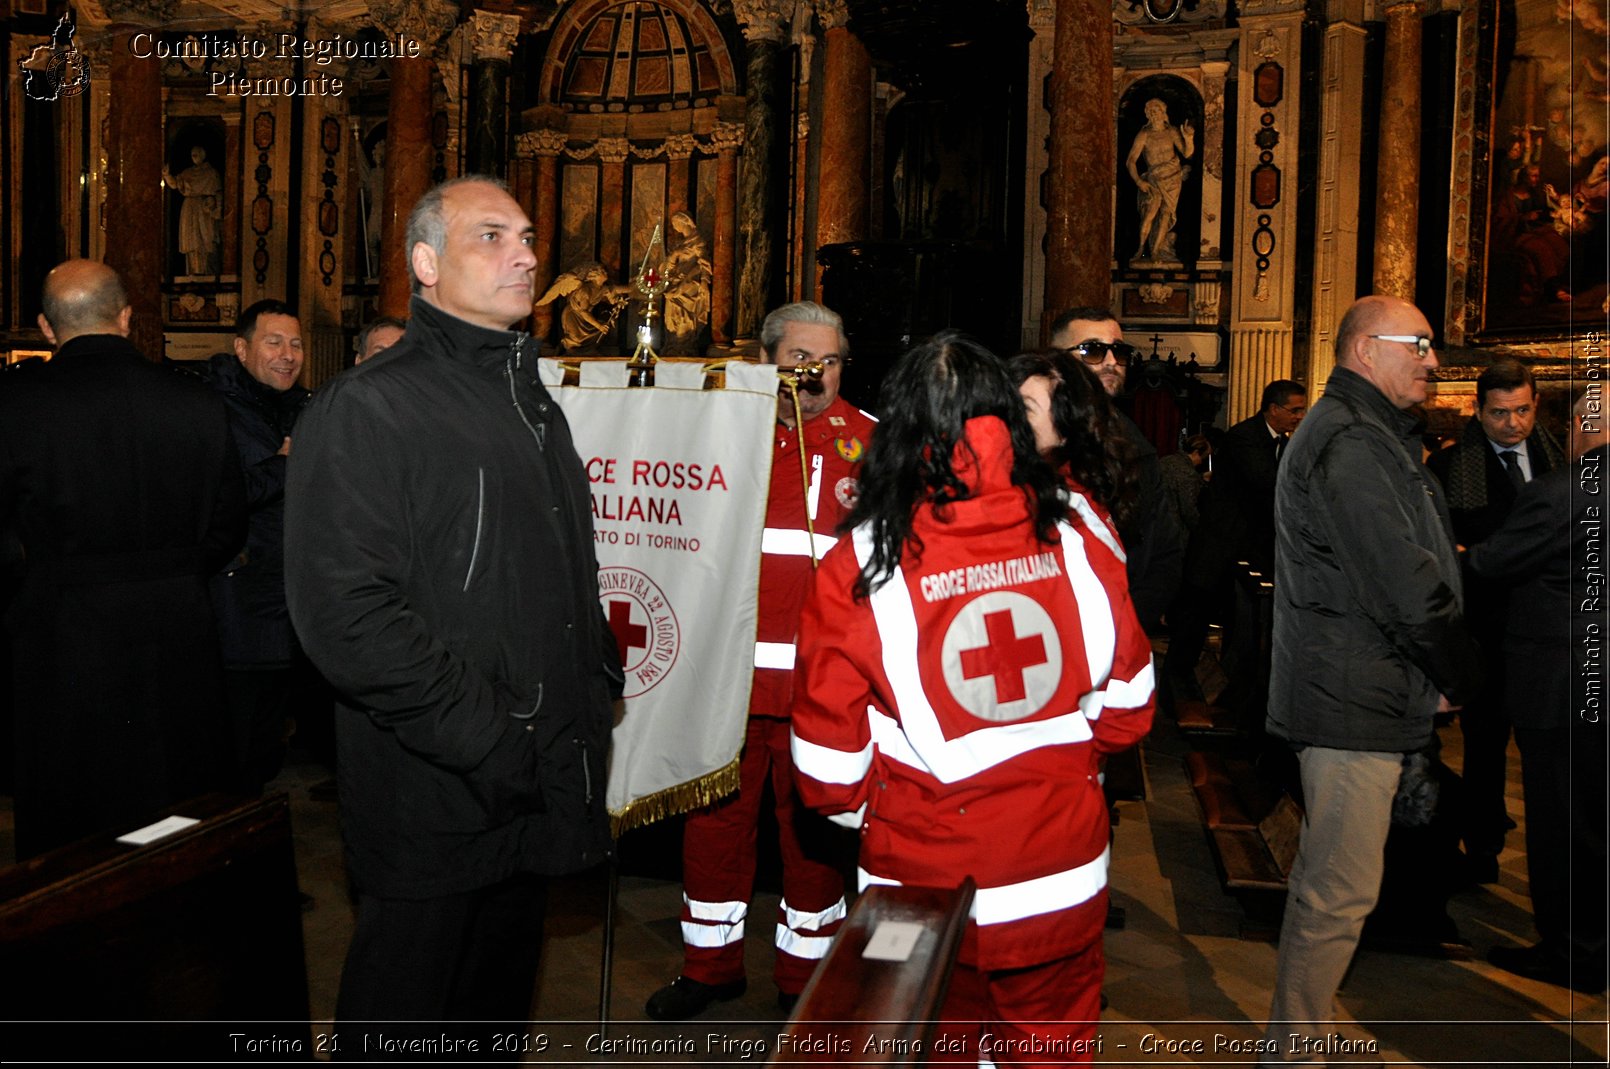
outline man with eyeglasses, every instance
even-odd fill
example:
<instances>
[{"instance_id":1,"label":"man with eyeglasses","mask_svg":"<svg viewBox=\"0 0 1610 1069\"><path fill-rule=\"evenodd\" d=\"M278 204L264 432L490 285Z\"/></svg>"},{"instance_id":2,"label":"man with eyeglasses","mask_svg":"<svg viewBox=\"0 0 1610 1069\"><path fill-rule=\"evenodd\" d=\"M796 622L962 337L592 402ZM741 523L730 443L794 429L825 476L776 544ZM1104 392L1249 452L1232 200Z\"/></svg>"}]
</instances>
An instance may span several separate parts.
<instances>
[{"instance_id":1,"label":"man with eyeglasses","mask_svg":"<svg viewBox=\"0 0 1610 1069\"><path fill-rule=\"evenodd\" d=\"M746 991L744 939L757 862L757 831L768 780L778 826L783 888L775 923L764 917L756 927L773 935L779 1009L789 1013L846 915L835 834L826 819L797 804L790 746L790 717L794 693L794 642L814 565L834 543L838 524L847 516L858 492L857 475L874 427L872 418L838 396L848 344L839 314L808 300L785 305L769 313L759 331L764 360L786 370L820 364L820 377L802 377L798 388L799 420L787 390L780 394L759 581L755 667L745 739L737 766L738 791L688 815L683 838L684 906L679 917L685 957L680 975L648 998L644 1013L655 1020L682 1020L696 1016L715 1002L736 999ZM801 454L809 475L801 479Z\"/></svg>"},{"instance_id":2,"label":"man with eyeglasses","mask_svg":"<svg viewBox=\"0 0 1610 1069\"><path fill-rule=\"evenodd\" d=\"M1429 322L1413 304L1389 296L1369 296L1354 303L1338 327L1336 365L1322 397L1302 423L1280 460L1276 494L1276 575L1268 730L1298 751L1305 813L1298 850L1290 875L1267 1038L1275 1042L1265 1061L1311 1060L1335 1018L1334 996L1380 892L1386 839L1405 754L1422 750L1432 738L1434 714L1463 705L1479 682L1478 651L1463 622L1460 566L1441 488L1421 461L1417 419L1406 410L1425 401L1437 361Z\"/></svg>"},{"instance_id":3,"label":"man with eyeglasses","mask_svg":"<svg viewBox=\"0 0 1610 1069\"><path fill-rule=\"evenodd\" d=\"M1476 412L1454 446L1434 453L1426 462L1445 488L1456 542L1466 548L1484 541L1502 526L1523 486L1565 462L1563 450L1546 430L1537 425L1537 393L1534 378L1517 360L1498 360L1481 374L1476 383ZM1460 883L1495 883L1498 878L1498 857L1511 824L1505 808L1506 753L1511 724L1501 699L1505 689L1493 673L1504 663L1501 654L1508 599L1503 585L1481 579L1466 569L1467 617L1489 665L1489 686L1459 716L1464 743L1461 831L1465 846L1465 870L1457 875Z\"/></svg>"},{"instance_id":4,"label":"man with eyeglasses","mask_svg":"<svg viewBox=\"0 0 1610 1069\"><path fill-rule=\"evenodd\" d=\"M1138 502L1129 522L1120 531L1126 552L1129 591L1139 619L1147 632L1155 632L1178 589L1185 541L1167 497L1156 449L1127 413L1119 412L1120 425L1135 451L1139 479ZM1108 310L1083 305L1064 312L1052 323L1050 346L1070 352L1084 362L1101 382L1109 397L1117 399L1122 392L1128 367L1141 357L1139 350L1124 341L1121 326Z\"/></svg>"},{"instance_id":5,"label":"man with eyeglasses","mask_svg":"<svg viewBox=\"0 0 1610 1069\"><path fill-rule=\"evenodd\" d=\"M1258 412L1228 429L1215 451L1212 480L1204 492L1201 508L1202 521L1192 535L1187 551L1181 594L1170 614L1169 663L1174 680L1187 692L1195 691L1195 667L1205 639L1209 618L1220 614L1231 598L1230 567L1233 561L1244 560L1266 575L1272 571L1275 543L1274 508L1277 466L1291 437L1307 412L1306 390L1299 382L1280 378L1265 385Z\"/></svg>"}]
</instances>

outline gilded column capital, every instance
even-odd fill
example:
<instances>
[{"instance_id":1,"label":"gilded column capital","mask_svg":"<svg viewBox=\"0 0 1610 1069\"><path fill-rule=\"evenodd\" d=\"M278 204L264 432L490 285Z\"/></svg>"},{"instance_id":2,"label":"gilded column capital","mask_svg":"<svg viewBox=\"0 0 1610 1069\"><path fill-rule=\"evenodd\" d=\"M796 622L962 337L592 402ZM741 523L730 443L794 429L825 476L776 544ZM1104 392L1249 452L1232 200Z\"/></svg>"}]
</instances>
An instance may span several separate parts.
<instances>
[{"instance_id":1,"label":"gilded column capital","mask_svg":"<svg viewBox=\"0 0 1610 1069\"><path fill-rule=\"evenodd\" d=\"M516 140L516 155L523 157L543 156L556 157L564 152L568 134L559 130L545 128L519 134Z\"/></svg>"},{"instance_id":2,"label":"gilded column capital","mask_svg":"<svg viewBox=\"0 0 1610 1069\"><path fill-rule=\"evenodd\" d=\"M1026 0L1029 27L1035 35L1048 34L1054 31L1056 12L1055 0Z\"/></svg>"},{"instance_id":3,"label":"gilded column capital","mask_svg":"<svg viewBox=\"0 0 1610 1069\"><path fill-rule=\"evenodd\" d=\"M677 134L667 137L665 142L664 150L668 158L674 160L685 160L690 158L699 147L697 139L691 134Z\"/></svg>"},{"instance_id":4,"label":"gilded column capital","mask_svg":"<svg viewBox=\"0 0 1610 1069\"><path fill-rule=\"evenodd\" d=\"M512 57L512 53L521 29L521 19L519 15L490 12L477 10L471 16L467 24L469 43L477 62L508 62Z\"/></svg>"},{"instance_id":5,"label":"gilded column capital","mask_svg":"<svg viewBox=\"0 0 1610 1069\"><path fill-rule=\"evenodd\" d=\"M374 24L389 33L396 34L419 41L422 53L431 54L454 29L457 23L457 6L445 0L371 0L369 9Z\"/></svg>"},{"instance_id":6,"label":"gilded column capital","mask_svg":"<svg viewBox=\"0 0 1610 1069\"><path fill-rule=\"evenodd\" d=\"M743 124L735 122L718 122L711 134L709 139L711 148L719 152L730 152L738 150L744 142L744 129Z\"/></svg>"},{"instance_id":7,"label":"gilded column capital","mask_svg":"<svg viewBox=\"0 0 1610 1069\"><path fill-rule=\"evenodd\" d=\"M152 27L162 26L172 21L176 16L179 5L177 0L99 0L85 5L84 21L88 24L106 23Z\"/></svg>"},{"instance_id":8,"label":"gilded column capital","mask_svg":"<svg viewBox=\"0 0 1610 1069\"><path fill-rule=\"evenodd\" d=\"M850 17L847 0L816 0L816 18L824 31L833 29L846 27Z\"/></svg>"},{"instance_id":9,"label":"gilded column capital","mask_svg":"<svg viewBox=\"0 0 1610 1069\"><path fill-rule=\"evenodd\" d=\"M631 155L630 142L625 137L602 137L595 142L595 152L600 161L609 164L623 164Z\"/></svg>"},{"instance_id":10,"label":"gilded column capital","mask_svg":"<svg viewBox=\"0 0 1610 1069\"><path fill-rule=\"evenodd\" d=\"M1378 8L1386 19L1416 18L1425 16L1432 9L1432 5L1422 0L1388 0L1388 2L1378 4Z\"/></svg>"},{"instance_id":11,"label":"gilded column capital","mask_svg":"<svg viewBox=\"0 0 1610 1069\"><path fill-rule=\"evenodd\" d=\"M787 26L790 22L792 5L785 4L782 0L733 0L734 13L746 42L754 43L764 41L779 44L785 43L787 39Z\"/></svg>"}]
</instances>

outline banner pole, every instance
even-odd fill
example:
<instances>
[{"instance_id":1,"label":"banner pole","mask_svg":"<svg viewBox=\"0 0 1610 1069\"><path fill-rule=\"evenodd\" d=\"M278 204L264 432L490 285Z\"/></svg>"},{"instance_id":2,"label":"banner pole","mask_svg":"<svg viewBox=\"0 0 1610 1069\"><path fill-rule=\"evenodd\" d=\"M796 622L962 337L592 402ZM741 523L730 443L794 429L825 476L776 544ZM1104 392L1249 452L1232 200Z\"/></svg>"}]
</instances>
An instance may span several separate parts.
<instances>
[{"instance_id":1,"label":"banner pole","mask_svg":"<svg viewBox=\"0 0 1610 1069\"><path fill-rule=\"evenodd\" d=\"M608 866L608 875L601 961L598 1019L601 1038L607 1037L608 1024L610 1020L610 1003L612 984L612 969L615 921L619 882L619 867L618 854L612 851Z\"/></svg>"}]
</instances>

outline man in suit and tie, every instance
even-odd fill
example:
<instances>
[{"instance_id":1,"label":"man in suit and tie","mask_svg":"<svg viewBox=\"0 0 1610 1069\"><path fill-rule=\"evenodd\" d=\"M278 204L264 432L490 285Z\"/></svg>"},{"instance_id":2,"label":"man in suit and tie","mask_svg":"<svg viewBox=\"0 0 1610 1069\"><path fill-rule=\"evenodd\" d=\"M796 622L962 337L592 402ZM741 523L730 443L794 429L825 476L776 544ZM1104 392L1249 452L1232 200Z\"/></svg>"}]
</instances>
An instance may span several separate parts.
<instances>
[{"instance_id":1,"label":"man in suit and tie","mask_svg":"<svg viewBox=\"0 0 1610 1069\"><path fill-rule=\"evenodd\" d=\"M1490 366L1476 381L1476 412L1453 447L1434 453L1427 463L1445 488L1456 541L1466 548L1486 540L1504 523L1522 486L1565 463L1564 451L1536 422L1537 392L1532 374L1516 360L1502 359ZM1505 765L1510 726L1501 701L1502 679L1490 679L1491 685L1459 714L1464 743L1462 832L1467 860L1464 882L1489 883L1497 880L1499 855L1510 823L1504 806ZM1483 650L1485 662L1494 673L1502 670L1502 637L1509 599L1503 587L1466 571L1467 621Z\"/></svg>"},{"instance_id":2,"label":"man in suit and tie","mask_svg":"<svg viewBox=\"0 0 1610 1069\"><path fill-rule=\"evenodd\" d=\"M1604 474L1610 430L1597 386L1591 386L1578 401L1571 418L1571 462L1533 478L1517 498L1505 523L1489 538L1469 549L1468 566L1486 580L1513 585L1504 638L1505 683L1503 696L1520 750L1525 809L1528 880L1539 942L1529 947L1494 946L1488 960L1509 972L1595 994L1606 989L1606 727L1593 690L1603 623L1602 569L1594 568L1606 494Z\"/></svg>"},{"instance_id":3,"label":"man in suit and tie","mask_svg":"<svg viewBox=\"0 0 1610 1069\"><path fill-rule=\"evenodd\" d=\"M1203 494L1199 522L1186 552L1184 585L1172 613L1169 664L1176 681L1188 695L1195 692L1194 672L1206 635L1209 619L1226 611L1230 599L1229 568L1233 561L1245 560L1267 575L1272 571L1275 540L1274 509L1277 466L1283 448L1307 412L1306 389L1295 381L1280 378L1265 385L1257 413L1229 428L1214 450L1212 480Z\"/></svg>"}]
</instances>

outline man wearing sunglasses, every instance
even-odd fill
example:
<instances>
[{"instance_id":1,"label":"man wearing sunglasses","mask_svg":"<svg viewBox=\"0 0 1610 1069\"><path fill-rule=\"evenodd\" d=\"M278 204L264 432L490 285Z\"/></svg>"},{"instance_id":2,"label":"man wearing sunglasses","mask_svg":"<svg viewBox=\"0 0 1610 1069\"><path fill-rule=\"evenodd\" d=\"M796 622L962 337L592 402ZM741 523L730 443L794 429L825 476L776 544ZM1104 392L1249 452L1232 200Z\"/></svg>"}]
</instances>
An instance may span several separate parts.
<instances>
[{"instance_id":1,"label":"man wearing sunglasses","mask_svg":"<svg viewBox=\"0 0 1610 1069\"><path fill-rule=\"evenodd\" d=\"M1405 754L1423 749L1432 738L1434 714L1460 707L1479 683L1478 651L1464 624L1459 560L1440 486L1422 464L1417 419L1406 410L1427 400L1429 375L1438 366L1429 323L1416 307L1395 297L1369 296L1353 304L1338 326L1335 367L1322 396L1302 423L1281 458L1276 491L1276 575L1268 731L1289 741L1298 754L1306 813L1288 887L1268 1033L1278 1052L1264 1060L1309 1060L1335 1017L1334 996L1380 891L1386 837Z\"/></svg>"},{"instance_id":2,"label":"man wearing sunglasses","mask_svg":"<svg viewBox=\"0 0 1610 1069\"><path fill-rule=\"evenodd\" d=\"M1126 549L1129 592L1139 618L1146 631L1155 632L1178 588L1183 554L1183 536L1168 500L1156 450L1129 415L1119 412L1120 426L1136 452L1139 481L1139 500L1130 520L1120 532ZM1076 307L1061 314L1053 323L1049 343L1078 357L1098 378L1110 398L1117 398L1122 392L1128 367L1140 359L1140 351L1123 340L1122 328L1108 310L1094 307Z\"/></svg>"}]
</instances>

